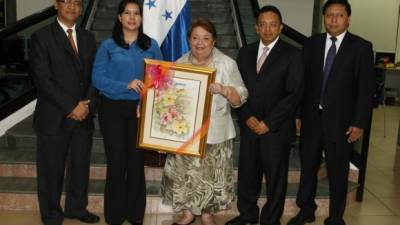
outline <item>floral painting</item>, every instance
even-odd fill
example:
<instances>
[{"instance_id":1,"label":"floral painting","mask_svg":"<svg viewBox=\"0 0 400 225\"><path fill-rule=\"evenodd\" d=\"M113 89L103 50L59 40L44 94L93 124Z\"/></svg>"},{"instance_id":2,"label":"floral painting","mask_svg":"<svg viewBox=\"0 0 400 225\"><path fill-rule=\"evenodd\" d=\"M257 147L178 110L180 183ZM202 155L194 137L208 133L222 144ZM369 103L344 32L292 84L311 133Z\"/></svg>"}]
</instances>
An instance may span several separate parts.
<instances>
[{"instance_id":1,"label":"floral painting","mask_svg":"<svg viewBox=\"0 0 400 225\"><path fill-rule=\"evenodd\" d=\"M188 139L188 137L192 136L194 131L194 120L196 105L191 105L195 102L193 97L198 95L199 87L199 82L184 80L180 78L173 78L169 83L167 88L154 89L154 94L152 128L151 136L178 141L184 141Z\"/></svg>"},{"instance_id":2,"label":"floral painting","mask_svg":"<svg viewBox=\"0 0 400 225\"><path fill-rule=\"evenodd\" d=\"M140 116L138 138L138 147L146 150L161 151L169 153L203 157L205 151L211 106L212 96L208 90L210 84L214 82L216 69L190 65L149 59L145 59L144 87L141 92L140 107Z\"/></svg>"}]
</instances>

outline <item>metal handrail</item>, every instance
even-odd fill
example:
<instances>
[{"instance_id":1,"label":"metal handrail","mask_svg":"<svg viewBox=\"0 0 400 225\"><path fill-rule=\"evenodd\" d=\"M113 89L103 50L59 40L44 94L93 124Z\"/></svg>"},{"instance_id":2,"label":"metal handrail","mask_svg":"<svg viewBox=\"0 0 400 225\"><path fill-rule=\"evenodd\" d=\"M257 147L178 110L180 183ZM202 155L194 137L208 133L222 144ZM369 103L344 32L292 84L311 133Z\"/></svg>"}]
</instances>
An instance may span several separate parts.
<instances>
[{"instance_id":1,"label":"metal handrail","mask_svg":"<svg viewBox=\"0 0 400 225\"><path fill-rule=\"evenodd\" d=\"M23 30L48 18L57 14L57 12L53 5L49 7L44 9L40 11L22 19L9 26L6 27L0 31L0 40L1 40L18 32Z\"/></svg>"},{"instance_id":2,"label":"metal handrail","mask_svg":"<svg viewBox=\"0 0 400 225\"><path fill-rule=\"evenodd\" d=\"M235 36L237 36L239 48L247 44L244 32L242 21L240 14L239 7L237 1L238 0L230 0L230 2L232 10L232 15L234 22L234 26L235 30L238 35Z\"/></svg>"},{"instance_id":3,"label":"metal handrail","mask_svg":"<svg viewBox=\"0 0 400 225\"><path fill-rule=\"evenodd\" d=\"M87 8L89 9L89 13L85 13L85 15L84 15L80 26L88 30L91 26L93 22L95 14L96 11L99 3L99 0L90 0L90 1Z\"/></svg>"}]
</instances>

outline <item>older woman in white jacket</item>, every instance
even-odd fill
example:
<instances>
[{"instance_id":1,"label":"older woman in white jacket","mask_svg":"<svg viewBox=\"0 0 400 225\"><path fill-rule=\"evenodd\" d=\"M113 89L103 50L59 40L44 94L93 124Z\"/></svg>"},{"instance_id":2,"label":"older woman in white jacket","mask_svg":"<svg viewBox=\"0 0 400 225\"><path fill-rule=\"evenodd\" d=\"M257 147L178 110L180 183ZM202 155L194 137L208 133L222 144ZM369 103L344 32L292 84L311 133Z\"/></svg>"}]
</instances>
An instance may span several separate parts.
<instances>
[{"instance_id":1,"label":"older woman in white jacket","mask_svg":"<svg viewBox=\"0 0 400 225\"><path fill-rule=\"evenodd\" d=\"M213 95L210 124L208 132L205 158L175 155L168 155L164 170L162 185L163 204L171 205L175 211L182 212L182 217L172 225L187 225L195 222L195 216L201 216L201 222L205 225L216 225L212 215L218 211L228 209L235 196L234 189L233 163L232 159L233 139L236 135L231 114L231 108L240 106L247 100L248 92L244 85L235 61L225 55L215 47L216 33L214 25L206 20L199 20L192 24L189 34L189 40L191 51L180 58L177 62L216 68L216 82L210 86L210 91Z\"/></svg>"}]
</instances>

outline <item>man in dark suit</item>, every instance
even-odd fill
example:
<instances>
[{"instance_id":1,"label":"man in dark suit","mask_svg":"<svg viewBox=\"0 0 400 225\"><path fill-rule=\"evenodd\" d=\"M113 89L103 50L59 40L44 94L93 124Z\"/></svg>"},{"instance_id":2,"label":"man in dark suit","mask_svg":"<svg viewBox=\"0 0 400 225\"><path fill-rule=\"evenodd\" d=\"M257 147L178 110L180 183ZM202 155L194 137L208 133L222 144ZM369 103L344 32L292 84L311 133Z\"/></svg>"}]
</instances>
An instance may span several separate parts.
<instances>
[{"instance_id":1,"label":"man in dark suit","mask_svg":"<svg viewBox=\"0 0 400 225\"><path fill-rule=\"evenodd\" d=\"M268 202L263 206L260 217L260 225L275 225L280 224L280 218L283 212L287 185L289 155L291 142L295 139L295 112L303 91L303 69L300 51L279 38L283 25L280 11L275 6L264 6L260 11L257 19L256 30L262 40L240 49L237 60L239 69L249 93L249 98L239 111L239 119L241 139L239 160L238 183L238 208L241 215L229 221L225 225L257 224L259 219L259 209L257 205L257 200L260 193L263 175L265 175L266 181Z\"/></svg>"},{"instance_id":2,"label":"man in dark suit","mask_svg":"<svg viewBox=\"0 0 400 225\"><path fill-rule=\"evenodd\" d=\"M88 185L92 136L94 127L92 114L94 107L96 93L91 86L91 79L92 65L96 51L96 42L92 34L76 26L76 22L82 11L82 0L57 0L55 4L58 14L56 21L34 33L31 38L31 46L30 59L31 71L37 90L37 102L34 114L34 125L37 135L37 177L38 197L42 221L46 225L61 225L64 218L75 218L87 223L94 223L99 221L99 217L87 211L88 197ZM67 162L67 171L65 191L66 195L64 213L60 205L60 201L63 188L64 175L66 160Z\"/></svg>"},{"instance_id":3,"label":"man in dark suit","mask_svg":"<svg viewBox=\"0 0 400 225\"><path fill-rule=\"evenodd\" d=\"M310 37L306 42L303 48L305 64L305 92L300 111L301 127L301 140L300 148L301 172L300 185L297 196L297 204L301 209L299 213L289 221L288 225L301 225L315 220L314 213L317 207L314 200L317 187L317 173L321 162L323 149L328 173L330 198L329 216L325 221L325 225L344 225L343 216L346 204L346 200L350 157L354 142L362 136L364 129L368 128L371 114L372 101L374 92L375 78L372 45L371 43L347 31L350 22L351 8L348 2L344 0L328 0L323 7L324 23L327 32Z\"/></svg>"}]
</instances>

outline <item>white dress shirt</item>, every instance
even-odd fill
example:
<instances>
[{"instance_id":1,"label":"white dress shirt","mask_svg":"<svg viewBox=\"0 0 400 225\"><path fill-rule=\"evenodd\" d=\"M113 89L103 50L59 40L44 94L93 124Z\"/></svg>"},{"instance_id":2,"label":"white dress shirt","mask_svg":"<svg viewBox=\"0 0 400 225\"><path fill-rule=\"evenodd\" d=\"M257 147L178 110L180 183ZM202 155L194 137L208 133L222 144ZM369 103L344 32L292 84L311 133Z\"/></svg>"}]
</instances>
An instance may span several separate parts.
<instances>
[{"instance_id":1,"label":"white dress shirt","mask_svg":"<svg viewBox=\"0 0 400 225\"><path fill-rule=\"evenodd\" d=\"M76 24L72 25L74 26L70 28L68 27L64 24L57 18L57 20L59 24L62 28L67 36L68 38L68 34L67 30L70 29L72 29L73 32L72 33L73 39L76 47L79 52L77 41L76 30Z\"/></svg>"},{"instance_id":2,"label":"white dress shirt","mask_svg":"<svg viewBox=\"0 0 400 225\"><path fill-rule=\"evenodd\" d=\"M330 47L331 47L332 43L332 40L330 38L333 36L326 32L327 36L325 44L324 62L323 66L324 65L325 65L326 58ZM347 31L346 31L341 34L335 37L337 38L337 39L335 43L336 47L336 53L337 53L340 47L342 42L343 42L344 37Z\"/></svg>"},{"instance_id":3,"label":"white dress shirt","mask_svg":"<svg viewBox=\"0 0 400 225\"><path fill-rule=\"evenodd\" d=\"M264 47L268 47L269 51L268 49L267 57L268 56L272 49L275 45L277 42L279 38L279 35L275 40L268 45L265 45L262 41L261 39L260 42L258 50L257 62L256 60L257 63L260 58L264 50Z\"/></svg>"}]
</instances>

